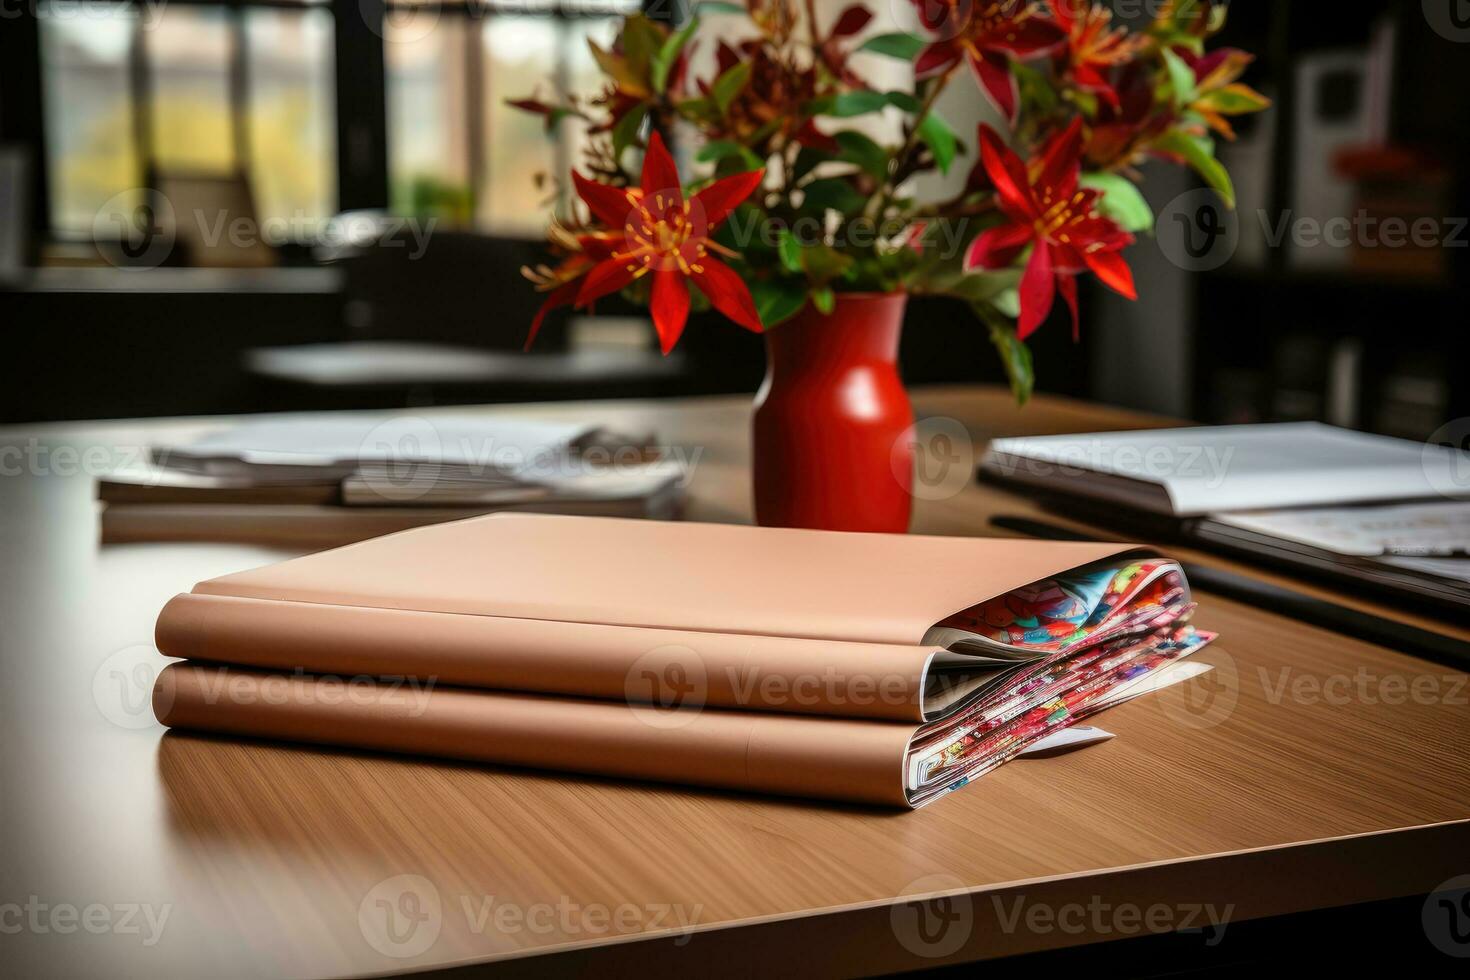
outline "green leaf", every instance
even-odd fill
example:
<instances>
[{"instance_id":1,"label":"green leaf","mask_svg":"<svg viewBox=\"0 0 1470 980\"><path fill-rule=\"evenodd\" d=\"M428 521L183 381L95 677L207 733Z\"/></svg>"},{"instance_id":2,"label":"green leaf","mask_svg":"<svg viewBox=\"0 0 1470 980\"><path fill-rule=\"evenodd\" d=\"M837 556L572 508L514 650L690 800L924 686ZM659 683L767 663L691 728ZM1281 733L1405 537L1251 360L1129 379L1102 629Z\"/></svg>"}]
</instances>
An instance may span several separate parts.
<instances>
[{"instance_id":1,"label":"green leaf","mask_svg":"<svg viewBox=\"0 0 1470 980\"><path fill-rule=\"evenodd\" d=\"M654 91L661 93L666 90L669 74L680 53L699 26L699 21L696 17L691 19L687 25L667 38L654 56L651 65L651 80Z\"/></svg>"},{"instance_id":2,"label":"green leaf","mask_svg":"<svg viewBox=\"0 0 1470 980\"><path fill-rule=\"evenodd\" d=\"M1195 105L1223 115L1239 115L1262 111L1271 105L1270 100L1246 85L1236 83L1207 94L1196 101Z\"/></svg>"},{"instance_id":3,"label":"green leaf","mask_svg":"<svg viewBox=\"0 0 1470 980\"><path fill-rule=\"evenodd\" d=\"M698 124L718 122L720 113L709 98L697 97L680 101L674 104L675 111L682 117Z\"/></svg>"},{"instance_id":4,"label":"green leaf","mask_svg":"<svg viewBox=\"0 0 1470 980\"><path fill-rule=\"evenodd\" d=\"M804 199L800 210L807 212L833 210L846 214L861 210L867 204L867 198L843 178L827 178L814 181L804 187Z\"/></svg>"},{"instance_id":5,"label":"green leaf","mask_svg":"<svg viewBox=\"0 0 1470 980\"><path fill-rule=\"evenodd\" d=\"M921 104L918 98L911 93L897 90L886 93L888 103L907 113L916 113L920 111Z\"/></svg>"},{"instance_id":6,"label":"green leaf","mask_svg":"<svg viewBox=\"0 0 1470 980\"><path fill-rule=\"evenodd\" d=\"M913 61L928 43L925 39L903 32L878 35L870 38L856 49L908 61Z\"/></svg>"},{"instance_id":7,"label":"green leaf","mask_svg":"<svg viewBox=\"0 0 1470 980\"><path fill-rule=\"evenodd\" d=\"M752 71L752 64L748 62L741 62L734 65L718 77L711 86L710 95L722 115L728 111L730 105L748 82Z\"/></svg>"},{"instance_id":8,"label":"green leaf","mask_svg":"<svg viewBox=\"0 0 1470 980\"><path fill-rule=\"evenodd\" d=\"M1120 175L1109 173L1085 173L1080 180L1081 185L1102 192L1098 207L1103 214L1111 218L1123 229L1130 232L1149 231L1154 227L1154 213L1135 184Z\"/></svg>"},{"instance_id":9,"label":"green leaf","mask_svg":"<svg viewBox=\"0 0 1470 980\"><path fill-rule=\"evenodd\" d=\"M863 90L841 93L832 100L830 108L824 111L828 114L843 118L861 115L881 110L890 103L887 93Z\"/></svg>"},{"instance_id":10,"label":"green leaf","mask_svg":"<svg viewBox=\"0 0 1470 980\"><path fill-rule=\"evenodd\" d=\"M935 161L941 172L947 174L957 152L957 140L955 134L944 120L932 111L920 123L918 130L919 137L929 146L935 157Z\"/></svg>"},{"instance_id":11,"label":"green leaf","mask_svg":"<svg viewBox=\"0 0 1470 980\"><path fill-rule=\"evenodd\" d=\"M1182 108L1193 102L1197 97L1195 86L1195 78L1193 69L1168 47L1163 47L1162 53L1173 93L1173 100L1175 108Z\"/></svg>"},{"instance_id":12,"label":"green leaf","mask_svg":"<svg viewBox=\"0 0 1470 980\"><path fill-rule=\"evenodd\" d=\"M841 276L851 268L855 260L850 256L843 254L824 242L819 242L801 247L799 254L801 268L814 285L824 285Z\"/></svg>"},{"instance_id":13,"label":"green leaf","mask_svg":"<svg viewBox=\"0 0 1470 980\"><path fill-rule=\"evenodd\" d=\"M730 157L738 157L748 170L758 169L762 164L760 158L749 148L731 140L715 140L707 143L699 149L695 157L697 161L718 163Z\"/></svg>"},{"instance_id":14,"label":"green leaf","mask_svg":"<svg viewBox=\"0 0 1470 980\"><path fill-rule=\"evenodd\" d=\"M889 152L865 134L855 131L844 131L834 134L834 138L841 148L837 159L854 164L879 181L886 179L889 162Z\"/></svg>"},{"instance_id":15,"label":"green leaf","mask_svg":"<svg viewBox=\"0 0 1470 980\"><path fill-rule=\"evenodd\" d=\"M819 164L830 161L835 158L829 153L812 147L802 146L798 152L792 174L794 180L798 181L809 173Z\"/></svg>"},{"instance_id":16,"label":"green leaf","mask_svg":"<svg viewBox=\"0 0 1470 980\"><path fill-rule=\"evenodd\" d=\"M979 272L966 274L941 289L944 293L958 297L971 303L990 303L994 305L998 298L1017 289L1022 273L1020 268Z\"/></svg>"},{"instance_id":17,"label":"green leaf","mask_svg":"<svg viewBox=\"0 0 1470 980\"><path fill-rule=\"evenodd\" d=\"M795 315L807 304L808 292L804 285L785 279L773 280L760 280L751 284L751 292L762 324L768 330Z\"/></svg>"},{"instance_id":18,"label":"green leaf","mask_svg":"<svg viewBox=\"0 0 1470 980\"><path fill-rule=\"evenodd\" d=\"M782 267L789 272L796 273L803 273L802 258L802 246L789 228L781 228L779 235L778 253Z\"/></svg>"},{"instance_id":19,"label":"green leaf","mask_svg":"<svg viewBox=\"0 0 1470 980\"><path fill-rule=\"evenodd\" d=\"M830 315L835 307L835 295L832 289L825 286L814 290L811 294L811 300L816 308L825 315Z\"/></svg>"},{"instance_id":20,"label":"green leaf","mask_svg":"<svg viewBox=\"0 0 1470 980\"><path fill-rule=\"evenodd\" d=\"M622 50L632 72L640 79L649 80L653 61L666 40L664 33L660 26L641 14L635 14L626 18L622 34Z\"/></svg>"},{"instance_id":21,"label":"green leaf","mask_svg":"<svg viewBox=\"0 0 1470 980\"><path fill-rule=\"evenodd\" d=\"M1027 346L1017 338L1013 327L999 322L985 311L976 311L988 323L991 340L999 353L1013 393L1018 405L1025 405L1032 395L1034 388L1034 369L1031 352Z\"/></svg>"},{"instance_id":22,"label":"green leaf","mask_svg":"<svg viewBox=\"0 0 1470 980\"><path fill-rule=\"evenodd\" d=\"M614 159L620 161L624 151L636 141L639 130L647 113L647 106L639 104L627 112L613 128L612 133Z\"/></svg>"},{"instance_id":23,"label":"green leaf","mask_svg":"<svg viewBox=\"0 0 1470 980\"><path fill-rule=\"evenodd\" d=\"M1053 81L1051 75L1043 72L1020 61L1012 61L1011 66L1012 74L1016 77L1021 98L1021 104L1027 107L1028 119L1034 110L1036 118L1043 118L1055 111L1060 103L1059 89Z\"/></svg>"},{"instance_id":24,"label":"green leaf","mask_svg":"<svg viewBox=\"0 0 1470 980\"><path fill-rule=\"evenodd\" d=\"M1214 157L1214 141L1203 137L1192 137L1185 133L1176 130L1167 133L1153 142L1155 147L1181 156L1196 170L1209 186L1217 192L1228 207L1233 209L1235 205L1235 195L1232 181L1226 168Z\"/></svg>"},{"instance_id":25,"label":"green leaf","mask_svg":"<svg viewBox=\"0 0 1470 980\"><path fill-rule=\"evenodd\" d=\"M746 17L749 13L745 7L738 4L721 0L707 0L698 4L695 9L695 15L716 14L724 14Z\"/></svg>"}]
</instances>

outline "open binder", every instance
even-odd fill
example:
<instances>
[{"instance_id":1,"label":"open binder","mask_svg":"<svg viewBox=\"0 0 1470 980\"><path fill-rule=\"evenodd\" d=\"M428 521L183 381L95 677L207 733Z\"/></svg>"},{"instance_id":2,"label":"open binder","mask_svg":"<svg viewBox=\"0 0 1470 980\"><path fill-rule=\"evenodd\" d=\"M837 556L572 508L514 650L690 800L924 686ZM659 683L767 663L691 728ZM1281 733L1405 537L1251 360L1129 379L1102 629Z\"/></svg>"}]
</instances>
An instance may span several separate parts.
<instances>
[{"instance_id":1,"label":"open binder","mask_svg":"<svg viewBox=\"0 0 1470 980\"><path fill-rule=\"evenodd\" d=\"M696 524L503 514L409 531L205 582L167 604L156 627L159 651L188 661L165 669L155 691L155 710L169 726L598 774L916 807L956 788L1079 718L1167 683L1176 664L1212 638L1188 625L1193 604L1177 563L1131 546L843 533Z\"/></svg>"}]
</instances>

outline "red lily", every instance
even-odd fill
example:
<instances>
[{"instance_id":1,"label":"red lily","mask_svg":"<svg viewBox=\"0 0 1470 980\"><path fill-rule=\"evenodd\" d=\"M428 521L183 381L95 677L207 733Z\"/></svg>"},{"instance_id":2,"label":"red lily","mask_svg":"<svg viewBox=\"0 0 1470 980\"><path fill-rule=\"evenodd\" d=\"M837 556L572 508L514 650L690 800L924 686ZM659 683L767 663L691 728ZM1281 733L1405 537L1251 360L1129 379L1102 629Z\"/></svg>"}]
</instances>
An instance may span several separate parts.
<instances>
[{"instance_id":1,"label":"red lily","mask_svg":"<svg viewBox=\"0 0 1470 980\"><path fill-rule=\"evenodd\" d=\"M676 165L657 132L653 133L645 155L639 188L617 188L591 180L573 171L575 187L595 218L611 230L593 239L594 247L583 247L593 261L568 270L566 277L555 284L542 311L570 302L582 308L645 275L652 274L650 311L665 355L675 346L686 324L691 301L686 280L691 278L715 308L743 327L760 333L763 328L748 288L735 271L709 253L734 254L709 239L730 213L760 185L763 169L722 178L686 200L682 193Z\"/></svg>"},{"instance_id":2,"label":"red lily","mask_svg":"<svg viewBox=\"0 0 1470 980\"><path fill-rule=\"evenodd\" d=\"M1118 95L1108 77L1110 70L1133 59L1146 41L1143 37L1129 34L1125 29L1112 27L1113 11L1090 0L1052 0L1052 9L1058 22L1067 34L1066 60L1074 83L1080 88L1093 93L1116 109L1119 105Z\"/></svg>"},{"instance_id":3,"label":"red lily","mask_svg":"<svg viewBox=\"0 0 1470 980\"><path fill-rule=\"evenodd\" d=\"M915 65L916 78L923 79L948 71L963 57L974 72L980 88L1008 120L1014 120L1019 104L1017 85L1010 68L1012 60L1025 58L1056 47L1065 38L1065 32L1057 23L1038 13L1038 4L1025 0L914 0L923 26L941 35L918 55Z\"/></svg>"},{"instance_id":4,"label":"red lily","mask_svg":"<svg viewBox=\"0 0 1470 980\"><path fill-rule=\"evenodd\" d=\"M1131 299L1137 299L1132 273L1119 253L1134 237L1095 211L1100 191L1078 188L1083 138L1081 117L1076 117L1066 130L1053 136L1034 159L1024 163L988 125L980 126L981 161L996 189L999 208L1010 221L979 234L966 255L965 268L999 269L1012 266L1028 244L1034 247L1020 284L1021 315L1017 335L1022 340L1036 331L1049 315L1059 291L1072 312L1074 338L1078 329L1076 274L1090 269L1110 288Z\"/></svg>"}]
</instances>

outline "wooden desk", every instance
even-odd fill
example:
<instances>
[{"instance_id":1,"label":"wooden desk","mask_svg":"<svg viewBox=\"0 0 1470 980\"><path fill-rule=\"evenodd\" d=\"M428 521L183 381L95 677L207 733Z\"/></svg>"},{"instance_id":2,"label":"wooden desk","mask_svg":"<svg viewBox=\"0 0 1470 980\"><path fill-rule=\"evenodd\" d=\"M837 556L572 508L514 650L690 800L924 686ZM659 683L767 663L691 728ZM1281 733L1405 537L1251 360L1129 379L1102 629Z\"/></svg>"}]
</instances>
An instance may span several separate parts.
<instances>
[{"instance_id":1,"label":"wooden desk","mask_svg":"<svg viewBox=\"0 0 1470 980\"><path fill-rule=\"evenodd\" d=\"M1132 915L1158 904L1154 927L1200 926L1205 905L1240 920L1426 892L1470 868L1470 715L1465 675L1203 594L1198 622L1223 636L1202 658L1220 667L1204 680L1109 711L1100 722L1120 737L1072 755L1013 763L923 811L907 814L164 733L151 721L127 647L148 644L158 608L197 580L282 557L263 548L193 545L97 546L85 447L110 456L201 425L188 421L38 428L1 434L0 483L0 954L13 975L117 976L340 975L461 967L493 961L511 972L867 973L985 958L1132 935L1144 927ZM699 449L691 517L722 522L748 519L746 399L724 398L675 402L494 408L494 413L584 417L657 428L667 440ZM1156 419L1048 399L1018 413L998 390L919 391L917 409L982 441L995 435L1146 426ZM961 479L956 494L918 502L917 531L983 536L988 514L1028 512L1028 502ZM383 936L386 909L396 910L399 944ZM912 905L911 896L954 893L947 904Z\"/></svg>"}]
</instances>

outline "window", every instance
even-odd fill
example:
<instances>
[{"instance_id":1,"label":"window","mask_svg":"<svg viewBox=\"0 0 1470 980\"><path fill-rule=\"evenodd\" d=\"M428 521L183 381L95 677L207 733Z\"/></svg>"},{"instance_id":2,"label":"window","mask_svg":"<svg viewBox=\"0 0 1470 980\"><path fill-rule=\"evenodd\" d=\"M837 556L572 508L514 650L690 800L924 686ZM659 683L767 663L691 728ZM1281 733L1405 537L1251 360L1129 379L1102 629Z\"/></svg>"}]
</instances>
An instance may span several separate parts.
<instances>
[{"instance_id":1,"label":"window","mask_svg":"<svg viewBox=\"0 0 1470 980\"><path fill-rule=\"evenodd\" d=\"M52 229L58 238L83 241L145 207L145 185L172 177L189 178L194 194L209 194L209 182L233 181L234 201L249 201L266 242L309 241L320 222L338 210L336 47L333 6L322 0L171 0L163 5L109 0L40 0L46 150ZM638 0L463 0L389 0L380 33L386 78L387 158L380 144L368 147L394 209L496 234L539 237L549 211L568 202L564 174L578 160L586 137L585 122L568 117L547 134L540 119L505 105L510 98L592 92L601 82L586 42L612 45L616 16L638 7Z\"/></svg>"},{"instance_id":2,"label":"window","mask_svg":"<svg viewBox=\"0 0 1470 980\"><path fill-rule=\"evenodd\" d=\"M137 204L135 192L141 181L129 88L129 65L137 18L126 4L96 5L90 18L42 15L42 46L45 124L49 140L51 211L54 228L90 233L95 223L130 213Z\"/></svg>"},{"instance_id":3,"label":"window","mask_svg":"<svg viewBox=\"0 0 1470 980\"><path fill-rule=\"evenodd\" d=\"M385 29L388 88L389 163L395 209L510 236L540 237L548 213L565 199L566 188L550 178L577 162L586 125L575 119L562 120L550 135L540 119L505 105L507 99L560 92L587 93L599 82L587 45L589 37L604 46L612 44L616 14L637 4L609 4L582 16L517 0L514 12L390 3Z\"/></svg>"},{"instance_id":4,"label":"window","mask_svg":"<svg viewBox=\"0 0 1470 980\"><path fill-rule=\"evenodd\" d=\"M317 223L337 210L333 104L333 16L323 5L284 5L277 0L259 6L180 2L154 5L51 0L41 7L43 86L52 226L61 237L89 236L102 220L131 213L149 176L158 173L244 177L263 237L273 243L309 236Z\"/></svg>"}]
</instances>

